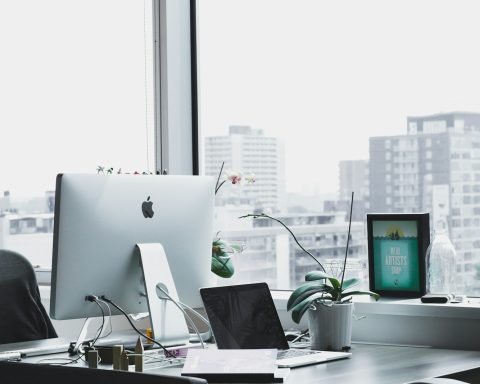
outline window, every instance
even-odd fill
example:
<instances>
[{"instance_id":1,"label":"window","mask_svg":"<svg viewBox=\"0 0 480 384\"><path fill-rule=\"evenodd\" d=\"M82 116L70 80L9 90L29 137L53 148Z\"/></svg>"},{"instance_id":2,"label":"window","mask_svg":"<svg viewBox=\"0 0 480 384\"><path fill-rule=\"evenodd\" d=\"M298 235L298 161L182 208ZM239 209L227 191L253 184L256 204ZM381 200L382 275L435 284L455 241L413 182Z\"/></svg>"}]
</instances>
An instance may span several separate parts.
<instances>
[{"instance_id":1,"label":"window","mask_svg":"<svg viewBox=\"0 0 480 384\"><path fill-rule=\"evenodd\" d=\"M154 170L154 158L152 2L133 0L8 0L0 2L0 45L3 49L0 67L0 100L3 107L0 119L2 149L0 153L0 227L4 228L0 236L0 247L16 250L28 257L34 265L50 268L51 256L55 179L57 172L96 172L97 166L122 168L124 172Z\"/></svg>"},{"instance_id":2,"label":"window","mask_svg":"<svg viewBox=\"0 0 480 384\"><path fill-rule=\"evenodd\" d=\"M362 229L365 210L373 212L430 212L434 217L434 186L462 179L462 172L479 169L480 158L468 148L471 142L479 143L480 114L473 85L480 82L477 72L480 60L470 49L476 42L480 27L475 19L476 7L471 3L428 0L420 3L412 0L385 3L377 0L343 2L278 0L251 1L241 0L203 0L197 2L198 22L198 78L201 168L206 174L217 175L223 160L226 168L256 173L257 183L239 187L226 184L216 197L218 216L231 218L230 224L218 230L234 239L247 232L256 237L260 232L277 246L254 251L269 255L269 264L256 262L253 250L247 246L243 254L233 257L237 268L234 281L252 281L251 269L264 270L272 287L288 289L295 286L305 269L312 268L307 259L296 257L297 248L290 238L275 241L281 232L274 226L243 219L239 225L237 216L253 212L268 212L287 221L306 216L323 217L322 224L301 224L294 227L297 235L345 234L348 214L346 191L355 191L354 222ZM337 245L318 242L310 246L326 264L341 259L345 244L339 241ZM448 211L478 204L459 188L454 189L438 207ZM466 274L460 289L463 293L480 294L480 289L473 274ZM365 233L359 230L358 243L364 246L355 249L352 260L360 260L366 267ZM450 237L454 244L465 234L462 220L453 219ZM367 268L350 272L354 276L367 277ZM457 261L463 263L465 250L457 249ZM462 217L474 230L472 217ZM456 55L443 55L446 49ZM394 199L386 195L393 190ZM473 263L480 262L475 254ZM456 95L445 99L445 94Z\"/></svg>"}]
</instances>

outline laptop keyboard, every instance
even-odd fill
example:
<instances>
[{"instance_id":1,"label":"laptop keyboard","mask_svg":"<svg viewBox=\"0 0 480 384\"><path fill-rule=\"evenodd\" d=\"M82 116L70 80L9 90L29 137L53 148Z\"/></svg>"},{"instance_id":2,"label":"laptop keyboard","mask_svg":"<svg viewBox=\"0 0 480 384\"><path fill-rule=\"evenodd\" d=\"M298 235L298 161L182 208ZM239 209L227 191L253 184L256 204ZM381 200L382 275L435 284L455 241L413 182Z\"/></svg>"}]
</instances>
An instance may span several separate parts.
<instances>
[{"instance_id":1,"label":"laptop keyboard","mask_svg":"<svg viewBox=\"0 0 480 384\"><path fill-rule=\"evenodd\" d=\"M277 359L284 359L303 356L320 353L318 351L303 349L289 349L287 350L279 350L277 354Z\"/></svg>"}]
</instances>

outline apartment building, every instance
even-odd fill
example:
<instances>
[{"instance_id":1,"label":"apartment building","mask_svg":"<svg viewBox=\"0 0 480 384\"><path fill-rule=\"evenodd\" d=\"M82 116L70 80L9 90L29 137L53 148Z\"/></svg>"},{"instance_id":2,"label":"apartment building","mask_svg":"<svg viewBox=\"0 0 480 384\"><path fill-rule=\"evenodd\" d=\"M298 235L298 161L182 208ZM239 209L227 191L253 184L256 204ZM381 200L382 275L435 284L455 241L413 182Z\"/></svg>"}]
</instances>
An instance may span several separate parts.
<instances>
[{"instance_id":1,"label":"apartment building","mask_svg":"<svg viewBox=\"0 0 480 384\"><path fill-rule=\"evenodd\" d=\"M458 273L460 289L465 292L479 292L475 277L480 264L480 242L477 238L480 225L480 114L476 113L453 112L419 117L407 117L407 133L403 135L370 138L369 195L370 212L430 212L432 228L440 217L445 217L449 225L450 237L457 252L456 269Z\"/></svg>"},{"instance_id":2,"label":"apartment building","mask_svg":"<svg viewBox=\"0 0 480 384\"><path fill-rule=\"evenodd\" d=\"M239 188L223 188L217 196L216 205L233 204L249 201L254 204L254 209L265 212L283 212L286 208L285 179L284 165L285 161L284 146L280 139L264 135L262 130L253 128L249 126L230 126L228 136L213 136L205 138L205 175L217 176L223 161L225 172L231 170L254 174L256 179L254 185L243 185Z\"/></svg>"}]
</instances>

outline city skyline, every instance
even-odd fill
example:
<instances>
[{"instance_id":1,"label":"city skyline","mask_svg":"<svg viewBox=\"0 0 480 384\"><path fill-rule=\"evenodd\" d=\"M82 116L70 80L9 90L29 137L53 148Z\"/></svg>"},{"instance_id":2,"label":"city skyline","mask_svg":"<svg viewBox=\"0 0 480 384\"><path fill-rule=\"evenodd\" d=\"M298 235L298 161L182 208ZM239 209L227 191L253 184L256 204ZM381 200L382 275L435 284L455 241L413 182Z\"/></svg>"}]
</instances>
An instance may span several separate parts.
<instances>
[{"instance_id":1,"label":"city skyline","mask_svg":"<svg viewBox=\"0 0 480 384\"><path fill-rule=\"evenodd\" d=\"M249 125L285 142L287 192L316 190L322 193L337 192L339 160L368 159L368 137L405 134L408 116L421 116L453 111L480 111L480 102L475 92L480 86L478 71L480 60L474 49L480 30L476 17L480 8L480 3L461 1L455 2L426 0L421 2L410 0L386 3L380 0L329 2L310 0L293 1L279 0L250 1L208 0L200 2L198 9L200 126L206 136L226 134L229 125Z\"/></svg>"},{"instance_id":2,"label":"city skyline","mask_svg":"<svg viewBox=\"0 0 480 384\"><path fill-rule=\"evenodd\" d=\"M350 185L364 186L365 207L360 207L361 193L358 197L356 208L366 209L354 219L357 230L357 245L358 267L355 273L364 273L366 264L365 235L365 212L384 212L403 213L430 212L431 231L439 219L445 219L449 229L449 235L457 251L456 269L460 276L456 279L461 291L470 293L480 291L477 276L480 265L480 243L477 239L476 230L480 225L480 113L460 113L456 112L409 118L407 131L400 135L371 137L369 143L370 160L368 164L356 161L344 163L344 189L348 190ZM214 136L207 138L207 170L217 175L216 161L223 159L227 164L242 167L248 164L263 172L264 182L240 187L230 186L216 200L215 217L221 220L215 223L215 231L220 230L225 238L250 245L244 254L237 258L240 270L250 271L252 267L249 259L267 258L265 266L273 283L277 284L290 275L290 285L295 285L303 265L287 234L281 229L266 230L267 225L256 226L257 222L245 221L239 222L238 217L255 209L278 208L284 202L277 190L283 189L285 181L278 165L283 162L283 146L272 137L264 136L263 132L247 126L232 126L228 136ZM341 201L329 202L320 210L313 208L307 200L295 199L286 209L272 212L294 227L297 234L317 252L317 256L331 261L339 257L338 249L330 255L329 243L341 248L343 244L334 239L346 229L346 207ZM49 216L39 214L23 215L7 214L1 217L5 223L12 222L14 227L4 226L4 234L13 245L17 239L17 247L25 246L15 234L32 235L33 223L39 227L39 236L44 230L43 220L53 220L52 206L47 201L54 195L46 194L42 206L50 212ZM0 199L0 209L9 203L10 195ZM261 270L256 273L245 278L261 275ZM361 173L357 180L352 173Z\"/></svg>"}]
</instances>

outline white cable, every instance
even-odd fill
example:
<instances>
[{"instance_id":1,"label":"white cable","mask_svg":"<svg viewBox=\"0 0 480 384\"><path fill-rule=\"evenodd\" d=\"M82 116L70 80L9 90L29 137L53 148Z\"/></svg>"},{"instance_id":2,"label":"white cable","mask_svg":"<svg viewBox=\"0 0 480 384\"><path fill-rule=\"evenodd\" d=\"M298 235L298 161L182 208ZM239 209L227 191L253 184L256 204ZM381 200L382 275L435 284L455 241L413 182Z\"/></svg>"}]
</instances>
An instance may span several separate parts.
<instances>
[{"instance_id":1,"label":"white cable","mask_svg":"<svg viewBox=\"0 0 480 384\"><path fill-rule=\"evenodd\" d=\"M200 313L189 306L179 301L178 303L189 310L193 313L209 327L209 329L211 328L210 325L209 321L202 315Z\"/></svg>"},{"instance_id":2,"label":"white cable","mask_svg":"<svg viewBox=\"0 0 480 384\"><path fill-rule=\"evenodd\" d=\"M202 338L198 329L191 318L177 301L172 298L159 284L157 288L161 290L167 297L177 308L181 310L181 311L184 315L191 326L194 330L198 337L200 341L202 348L205 349L205 346Z\"/></svg>"},{"instance_id":3,"label":"white cable","mask_svg":"<svg viewBox=\"0 0 480 384\"><path fill-rule=\"evenodd\" d=\"M192 314L196 315L197 318L204 322L204 324L208 326L208 331L201 334L201 339L205 341L211 339L212 335L212 330L209 321L197 311L192 308L189 306L181 302L178 303L183 306L193 313Z\"/></svg>"},{"instance_id":4,"label":"white cable","mask_svg":"<svg viewBox=\"0 0 480 384\"><path fill-rule=\"evenodd\" d=\"M103 337L107 337L108 336L113 332L112 321L112 314L111 309L109 304L103 300L99 298L97 298L98 302L99 302L105 305L108 311L108 316L109 332L106 334L108 335L102 336L103 332L104 334L103 329L99 337L99 339ZM107 329L107 327L103 328L106 329Z\"/></svg>"}]
</instances>

